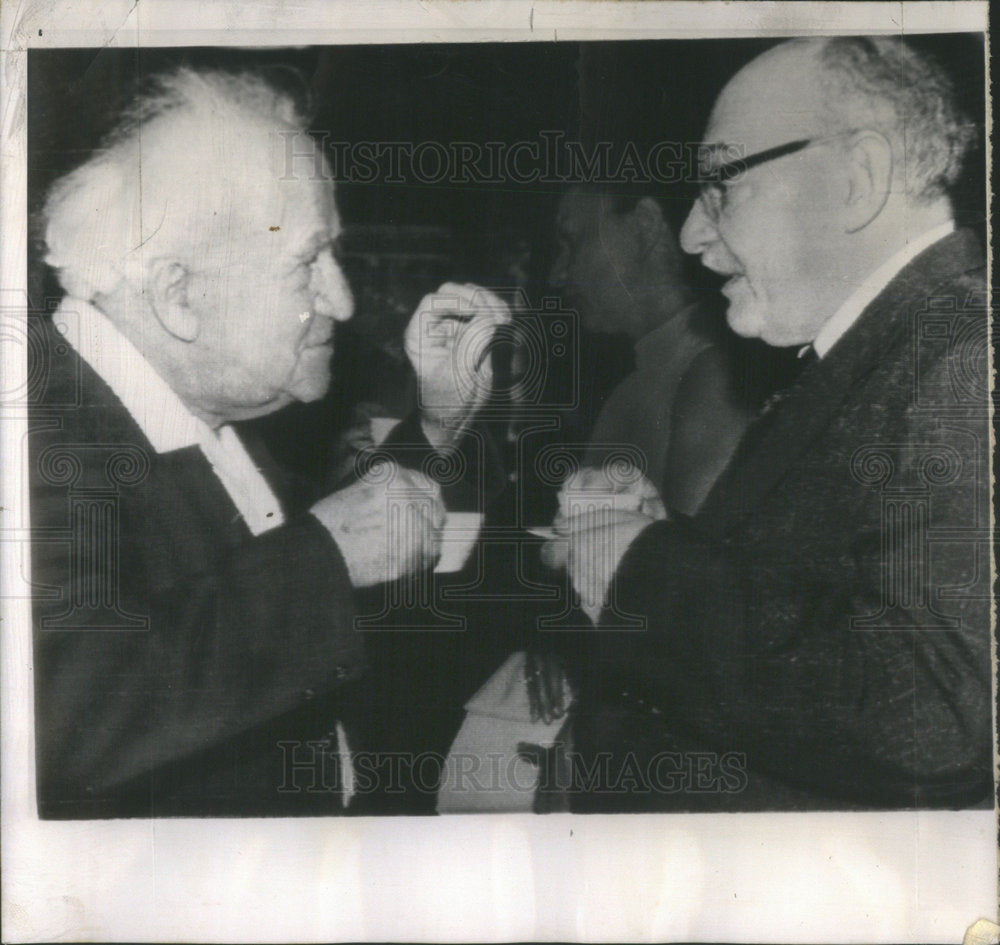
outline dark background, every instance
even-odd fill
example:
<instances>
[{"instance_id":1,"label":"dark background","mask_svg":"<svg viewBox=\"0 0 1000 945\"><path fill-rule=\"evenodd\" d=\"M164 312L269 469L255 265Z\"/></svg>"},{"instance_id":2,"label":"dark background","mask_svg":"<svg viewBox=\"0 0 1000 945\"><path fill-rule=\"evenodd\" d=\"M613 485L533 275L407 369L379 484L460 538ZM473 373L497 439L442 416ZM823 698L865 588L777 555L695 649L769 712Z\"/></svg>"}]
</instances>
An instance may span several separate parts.
<instances>
[{"instance_id":1,"label":"dark background","mask_svg":"<svg viewBox=\"0 0 1000 945\"><path fill-rule=\"evenodd\" d=\"M742 39L550 43L431 44L260 49L218 48L76 49L30 50L28 60L28 175L30 223L29 295L35 308L50 308L61 291L40 260L44 248L38 237L37 214L49 185L92 153L150 75L181 65L259 70L311 100L312 128L335 141L486 142L540 141L540 132L563 132L568 140L634 142L642 154L657 140L698 142L717 92L742 65L779 40ZM551 183L422 184L411 179L404 183L338 184L338 205L347 228L374 227L365 237L369 250L346 265L359 304L354 321L339 328L334 384L325 404L293 407L268 427L279 451L298 465L322 467L330 458L310 429L329 429L345 422L347 404L374 396L373 379L407 369L390 343L418 299L445 278L474 280L492 286L509 284L509 260L520 251L524 261L524 285L535 306L546 292L545 278L552 261L554 212L562 187ZM580 407L566 428L581 436L608 391L630 368L630 346L622 340L583 337L579 352ZM954 77L963 106L983 134L985 99L983 36L977 34L910 37L912 43L935 53ZM985 162L980 142L955 197L959 220L983 231L985 223Z\"/></svg>"},{"instance_id":2,"label":"dark background","mask_svg":"<svg viewBox=\"0 0 1000 945\"><path fill-rule=\"evenodd\" d=\"M641 150L659 140L698 141L716 95L736 70L777 40L754 40L686 40L568 43L443 44L325 47L299 49L179 48L30 50L28 67L30 209L37 210L51 181L83 160L97 146L148 75L180 65L267 70L275 79L292 84L301 81L312 95L313 128L342 141L536 141L541 131L563 131L569 139L635 141ZM548 268L552 214L559 188L552 184L372 184L340 185L338 200L345 223L418 224L451 227L461 247L464 267L489 271L498 231L511 228L532 238L536 276ZM964 107L983 132L985 99L983 39L977 34L909 37L911 43L931 50L952 73ZM980 146L958 197L960 218L981 225L985 217L985 164Z\"/></svg>"}]
</instances>

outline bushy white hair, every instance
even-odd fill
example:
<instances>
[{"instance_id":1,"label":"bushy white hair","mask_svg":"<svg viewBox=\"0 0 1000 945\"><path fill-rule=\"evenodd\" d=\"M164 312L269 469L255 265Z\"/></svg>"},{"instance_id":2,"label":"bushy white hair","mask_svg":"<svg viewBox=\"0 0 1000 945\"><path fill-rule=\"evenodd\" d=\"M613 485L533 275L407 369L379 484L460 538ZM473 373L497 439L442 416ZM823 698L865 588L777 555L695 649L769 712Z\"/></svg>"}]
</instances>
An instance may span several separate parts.
<instances>
[{"instance_id":1,"label":"bushy white hair","mask_svg":"<svg viewBox=\"0 0 1000 945\"><path fill-rule=\"evenodd\" d=\"M253 74L195 70L185 67L156 78L152 92L139 99L99 151L91 159L55 183L42 210L48 263L55 269L66 292L87 302L114 289L136 266L141 267L141 255L154 249L195 255L219 222L212 217L225 209L225 194L252 201L253 193L236 193L236 187L247 184L248 170L276 153L265 142L278 131L304 134L305 122L291 97Z\"/></svg>"}]
</instances>

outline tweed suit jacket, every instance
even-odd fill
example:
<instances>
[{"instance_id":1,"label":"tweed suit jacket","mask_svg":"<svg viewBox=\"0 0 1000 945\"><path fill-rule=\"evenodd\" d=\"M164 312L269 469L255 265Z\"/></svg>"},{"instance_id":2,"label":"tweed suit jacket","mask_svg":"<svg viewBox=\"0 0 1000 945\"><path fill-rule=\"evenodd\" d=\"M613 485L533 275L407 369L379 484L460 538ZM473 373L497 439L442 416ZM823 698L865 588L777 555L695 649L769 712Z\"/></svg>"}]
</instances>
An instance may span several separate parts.
<instances>
[{"instance_id":1,"label":"tweed suit jacket","mask_svg":"<svg viewBox=\"0 0 1000 945\"><path fill-rule=\"evenodd\" d=\"M29 439L34 588L34 667L38 804L42 818L333 813L342 806L333 766L305 743L326 736L339 718L338 693L361 671L362 653L353 625L352 589L343 560L326 530L312 516L286 517L286 523L254 538L197 446L159 454L105 382L70 348L32 406ZM50 352L61 343L48 320L38 320L39 352Z\"/></svg>"},{"instance_id":2,"label":"tweed suit jacket","mask_svg":"<svg viewBox=\"0 0 1000 945\"><path fill-rule=\"evenodd\" d=\"M730 761L730 775L702 794L613 791L586 796L580 809L955 807L987 802L992 795L990 672L987 323L981 251L971 234L960 230L931 247L906 266L824 358L807 367L781 402L752 426L697 516L652 525L633 543L618 569L600 627L584 641L579 725L581 757L634 752L648 760L661 748L691 744ZM645 630L623 629L638 616Z\"/></svg>"}]
</instances>

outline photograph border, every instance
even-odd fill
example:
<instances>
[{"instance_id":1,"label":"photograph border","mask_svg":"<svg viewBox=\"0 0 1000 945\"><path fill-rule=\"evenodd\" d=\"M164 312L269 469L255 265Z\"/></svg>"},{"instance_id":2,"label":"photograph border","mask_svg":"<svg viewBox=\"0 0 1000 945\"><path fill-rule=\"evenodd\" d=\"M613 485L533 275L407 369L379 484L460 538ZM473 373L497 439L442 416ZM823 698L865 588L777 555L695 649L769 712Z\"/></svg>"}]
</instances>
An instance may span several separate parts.
<instances>
[{"instance_id":1,"label":"photograph border","mask_svg":"<svg viewBox=\"0 0 1000 945\"><path fill-rule=\"evenodd\" d=\"M2 474L2 686L2 844L4 941L484 941L515 940L644 941L955 942L979 919L997 920L997 811L914 812L497 816L44 822L36 818L34 764L26 469L5 462ZM27 415L8 394L26 387L27 49L72 46L279 46L431 42L547 42L604 39L680 39L850 33L986 32L989 5L979 1L890 3L562 2L435 0L234 3L67 1L5 4L2 11L3 157L0 198L3 389L1 453L20 457Z\"/></svg>"}]
</instances>

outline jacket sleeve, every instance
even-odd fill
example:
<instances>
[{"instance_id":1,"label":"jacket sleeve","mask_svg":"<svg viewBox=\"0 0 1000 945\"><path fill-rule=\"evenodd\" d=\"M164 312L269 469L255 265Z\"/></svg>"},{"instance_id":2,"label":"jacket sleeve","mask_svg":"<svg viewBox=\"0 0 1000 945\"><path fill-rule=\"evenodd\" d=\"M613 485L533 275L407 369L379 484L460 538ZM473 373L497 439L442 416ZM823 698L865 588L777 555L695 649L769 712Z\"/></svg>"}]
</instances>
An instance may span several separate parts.
<instances>
[{"instance_id":1,"label":"jacket sleeve","mask_svg":"<svg viewBox=\"0 0 1000 945\"><path fill-rule=\"evenodd\" d=\"M984 424L974 436L956 431L954 422L930 423L913 416L909 434L898 439L886 460L899 484L949 477L947 471L926 468L927 455L951 456L961 477L927 489L924 507L885 504L886 492L853 481L842 487L853 499L847 528L809 540L808 510L800 510L800 527L779 536L765 531L786 513L772 512L762 533L739 531L727 536L685 519L650 526L629 549L615 577L614 607L604 610L601 630L583 638L588 688L599 699L616 699L622 689L639 690L676 727L719 750L745 751L749 767L823 794L877 804L935 805L968 804L989 795L991 780L989 605L981 579L983 547L975 536L976 512L985 508ZM926 514L932 527L953 537L931 545L912 540L919 525L904 516ZM645 617L646 632L614 631L618 612ZM930 588L906 587L907 577L926 564ZM945 451L921 450L924 445L947 444ZM835 531L817 522L812 530Z\"/></svg>"},{"instance_id":2,"label":"jacket sleeve","mask_svg":"<svg viewBox=\"0 0 1000 945\"><path fill-rule=\"evenodd\" d=\"M361 644L352 627L352 591L345 566L331 538L319 523L308 516L236 545L206 567L192 548L193 565L180 564L168 579L151 580L147 568L157 555L122 540L121 599L124 610L146 617L144 630L61 629L55 608L36 607L35 665L37 734L40 793L55 796L98 796L164 765L227 740L289 711L315 695L326 692L360 672ZM72 591L66 552L61 544L36 541L33 564L36 585L62 589L64 601ZM37 521L47 521L45 501L64 501L58 495L42 493L32 508Z\"/></svg>"}]
</instances>

